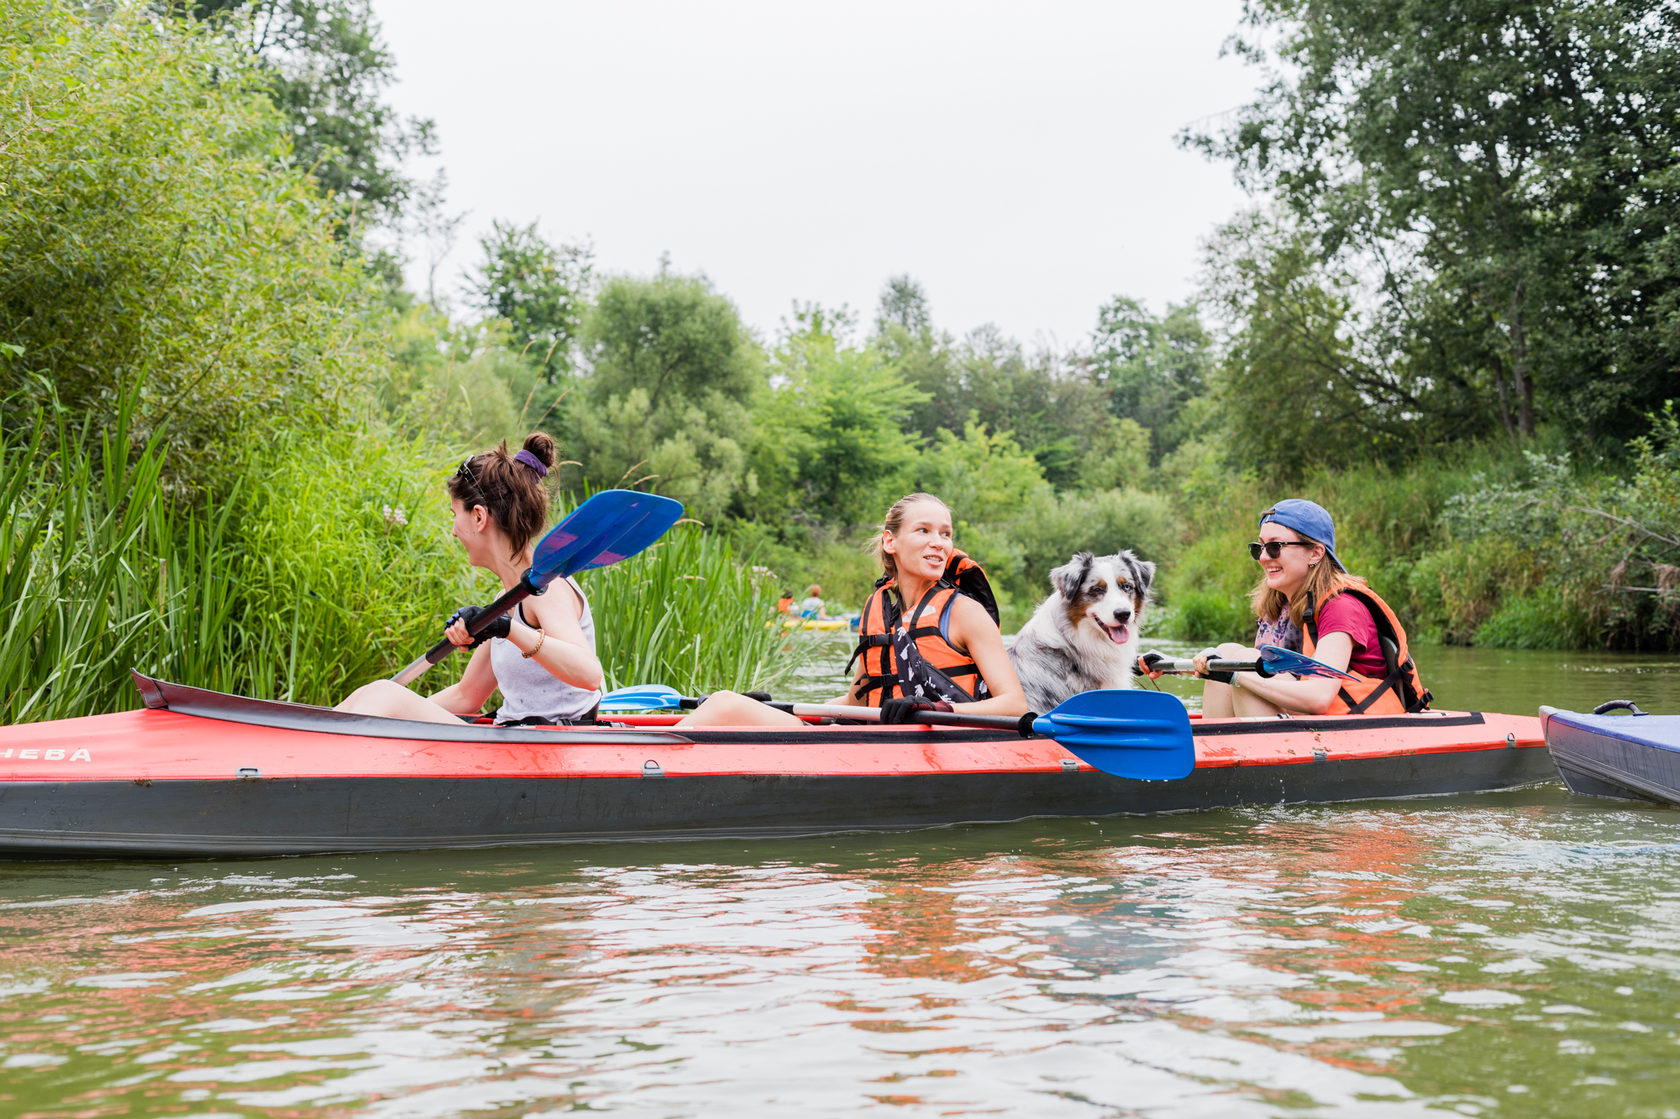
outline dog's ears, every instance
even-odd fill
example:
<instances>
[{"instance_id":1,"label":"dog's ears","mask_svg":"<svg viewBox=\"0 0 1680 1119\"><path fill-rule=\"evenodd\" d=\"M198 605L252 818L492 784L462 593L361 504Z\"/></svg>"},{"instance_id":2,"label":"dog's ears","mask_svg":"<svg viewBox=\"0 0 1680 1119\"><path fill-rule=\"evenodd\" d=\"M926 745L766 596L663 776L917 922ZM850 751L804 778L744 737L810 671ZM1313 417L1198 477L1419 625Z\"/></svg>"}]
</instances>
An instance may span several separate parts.
<instances>
[{"instance_id":1,"label":"dog's ears","mask_svg":"<svg viewBox=\"0 0 1680 1119\"><path fill-rule=\"evenodd\" d=\"M1074 555L1069 563L1056 568L1050 574L1050 581L1053 588L1065 597L1070 599L1076 596L1082 587L1094 561L1094 555L1090 552L1082 551Z\"/></svg>"},{"instance_id":2,"label":"dog's ears","mask_svg":"<svg viewBox=\"0 0 1680 1119\"><path fill-rule=\"evenodd\" d=\"M1156 564L1150 561L1145 561L1140 559L1128 552L1127 554L1138 572L1139 595L1147 595L1152 585L1156 571Z\"/></svg>"}]
</instances>

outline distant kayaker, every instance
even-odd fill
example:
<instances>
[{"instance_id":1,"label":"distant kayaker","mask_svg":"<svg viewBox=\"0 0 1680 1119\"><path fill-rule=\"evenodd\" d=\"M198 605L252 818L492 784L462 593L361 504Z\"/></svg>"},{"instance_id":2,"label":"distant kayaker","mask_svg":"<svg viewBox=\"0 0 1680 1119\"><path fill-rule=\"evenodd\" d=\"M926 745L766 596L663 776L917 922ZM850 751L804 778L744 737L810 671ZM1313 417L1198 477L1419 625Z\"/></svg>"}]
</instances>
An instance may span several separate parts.
<instances>
[{"instance_id":1,"label":"distant kayaker","mask_svg":"<svg viewBox=\"0 0 1680 1119\"><path fill-rule=\"evenodd\" d=\"M1255 649L1231 642L1201 652L1193 659L1205 679L1203 711L1206 716L1265 716L1279 713L1336 714L1352 712L1395 713L1425 709L1430 701L1411 658L1405 631L1389 606L1360 578L1348 574L1335 552L1335 528L1329 512L1312 501L1292 498L1280 501L1260 515L1258 539L1247 546L1261 568L1261 579L1250 600L1258 619ZM1252 672L1207 673L1208 658L1255 660L1262 644L1293 649L1354 675L1353 681L1330 677L1260 676Z\"/></svg>"},{"instance_id":2,"label":"distant kayaker","mask_svg":"<svg viewBox=\"0 0 1680 1119\"><path fill-rule=\"evenodd\" d=\"M811 584L807 590L807 597L799 602L798 613L806 619L827 619L825 602L821 596L821 587L817 584Z\"/></svg>"},{"instance_id":3,"label":"distant kayaker","mask_svg":"<svg viewBox=\"0 0 1680 1119\"><path fill-rule=\"evenodd\" d=\"M938 710L1017 716L1027 713L1026 697L1005 652L989 585L978 565L953 546L952 513L940 498L918 492L899 499L889 510L872 546L884 572L863 609L857 660L862 669L847 692L833 703L879 709L882 723L916 722L917 711ZM733 692L716 692L678 725L801 725L799 718Z\"/></svg>"},{"instance_id":4,"label":"distant kayaker","mask_svg":"<svg viewBox=\"0 0 1680 1119\"><path fill-rule=\"evenodd\" d=\"M456 645L472 647L473 653L459 681L426 698L388 679L357 688L337 709L397 718L448 723L474 719L494 691L500 690L504 701L494 716L499 724L547 724L594 721L602 677L589 605L579 586L570 577L551 582L544 594L527 598L497 621L475 642L467 629L481 608L465 606L448 621L443 634ZM461 542L470 565L494 572L506 590L516 586L533 561L533 545L548 523L549 494L543 481L557 460L554 439L540 432L528 436L519 452L509 455L505 441L495 449L466 458L448 482L455 537Z\"/></svg>"}]
</instances>

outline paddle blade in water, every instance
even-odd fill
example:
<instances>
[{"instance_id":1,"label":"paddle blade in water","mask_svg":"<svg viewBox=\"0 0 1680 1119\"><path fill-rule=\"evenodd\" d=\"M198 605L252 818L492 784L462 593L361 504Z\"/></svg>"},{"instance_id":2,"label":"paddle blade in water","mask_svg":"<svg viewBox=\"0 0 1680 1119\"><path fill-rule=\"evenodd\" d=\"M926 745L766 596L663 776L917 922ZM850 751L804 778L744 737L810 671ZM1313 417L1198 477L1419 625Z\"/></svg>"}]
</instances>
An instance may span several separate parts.
<instances>
[{"instance_id":1,"label":"paddle blade in water","mask_svg":"<svg viewBox=\"0 0 1680 1119\"><path fill-rule=\"evenodd\" d=\"M1050 737L1093 767L1113 775L1143 780L1176 780L1188 776L1195 767L1195 750L1187 711L1178 698L1170 693L1120 689L1088 691L1074 696L1033 723L1034 732Z\"/></svg>"},{"instance_id":2,"label":"paddle blade in water","mask_svg":"<svg viewBox=\"0 0 1680 1119\"><path fill-rule=\"evenodd\" d=\"M659 495L621 490L608 490L595 494L572 512L542 539L535 549L528 579L539 588L553 579L614 563L646 549L668 530L684 512L680 502Z\"/></svg>"}]
</instances>

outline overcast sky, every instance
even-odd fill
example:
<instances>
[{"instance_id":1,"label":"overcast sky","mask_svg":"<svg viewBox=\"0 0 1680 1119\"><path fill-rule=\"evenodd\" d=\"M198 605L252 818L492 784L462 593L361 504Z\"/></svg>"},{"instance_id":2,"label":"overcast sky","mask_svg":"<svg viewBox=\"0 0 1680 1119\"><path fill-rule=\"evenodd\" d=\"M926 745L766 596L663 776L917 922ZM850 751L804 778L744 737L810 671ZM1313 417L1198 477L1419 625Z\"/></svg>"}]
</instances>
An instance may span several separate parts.
<instances>
[{"instance_id":1,"label":"overcast sky","mask_svg":"<svg viewBox=\"0 0 1680 1119\"><path fill-rule=\"evenodd\" d=\"M533 222L551 242L592 241L599 271L650 275L666 253L675 271L704 273L768 341L796 300L850 305L867 327L886 278L908 272L925 286L937 326L958 335L989 321L1023 342L1066 348L1085 339L1102 304L1117 293L1143 299L1154 312L1193 293L1202 239L1246 203L1226 167L1175 146L1178 130L1218 119L1252 98L1260 74L1219 50L1238 25L1242 0L1003 3L861 3L506 0L463 7L455 0L374 0L400 79L389 95L400 112L436 120L451 209L469 212L439 286L454 289L493 219ZM409 275L423 290L424 260Z\"/></svg>"}]
</instances>

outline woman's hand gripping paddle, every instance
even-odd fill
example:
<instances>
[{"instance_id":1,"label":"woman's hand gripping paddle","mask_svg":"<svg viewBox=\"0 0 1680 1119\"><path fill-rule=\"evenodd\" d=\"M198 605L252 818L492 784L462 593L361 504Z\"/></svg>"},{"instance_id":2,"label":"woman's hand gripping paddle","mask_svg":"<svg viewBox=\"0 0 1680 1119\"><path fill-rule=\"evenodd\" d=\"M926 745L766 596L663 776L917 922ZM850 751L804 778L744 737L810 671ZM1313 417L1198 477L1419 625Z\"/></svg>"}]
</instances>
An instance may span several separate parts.
<instances>
[{"instance_id":1,"label":"woman's hand gripping paddle","mask_svg":"<svg viewBox=\"0 0 1680 1119\"><path fill-rule=\"evenodd\" d=\"M656 541L684 513L681 503L663 496L624 490L608 490L596 493L550 530L534 548L533 561L518 583L486 606L468 629L475 638L503 614L525 598L543 592L551 581L593 568L609 565L641 552ZM446 637L391 679L406 686L456 648Z\"/></svg>"},{"instance_id":2,"label":"woman's hand gripping paddle","mask_svg":"<svg viewBox=\"0 0 1680 1119\"><path fill-rule=\"evenodd\" d=\"M1355 679L1351 675L1333 666L1300 653L1272 645L1261 646L1259 660L1234 660L1210 657L1206 663L1208 672L1253 671L1264 678L1282 673L1298 676L1328 676L1346 679ZM1192 659L1171 659L1152 651L1139 657L1139 670L1145 674L1195 674L1197 670Z\"/></svg>"},{"instance_id":3,"label":"woman's hand gripping paddle","mask_svg":"<svg viewBox=\"0 0 1680 1119\"><path fill-rule=\"evenodd\" d=\"M1195 764L1194 744L1187 711L1176 697L1168 693L1118 689L1081 692L1048 713L1031 718L935 711L916 712L918 723L1006 730L1048 737L1095 768L1115 776L1145 780L1177 780L1189 775ZM603 697L602 709L660 710L693 706L693 701L664 686L648 685L623 689ZM871 707L798 703L773 705L797 716L848 718L863 721L879 721L880 709Z\"/></svg>"}]
</instances>

